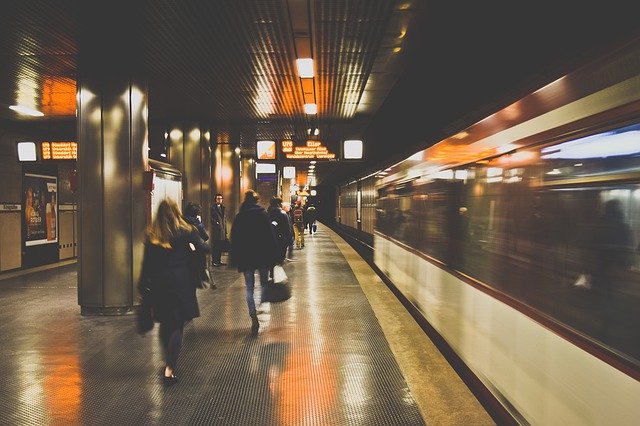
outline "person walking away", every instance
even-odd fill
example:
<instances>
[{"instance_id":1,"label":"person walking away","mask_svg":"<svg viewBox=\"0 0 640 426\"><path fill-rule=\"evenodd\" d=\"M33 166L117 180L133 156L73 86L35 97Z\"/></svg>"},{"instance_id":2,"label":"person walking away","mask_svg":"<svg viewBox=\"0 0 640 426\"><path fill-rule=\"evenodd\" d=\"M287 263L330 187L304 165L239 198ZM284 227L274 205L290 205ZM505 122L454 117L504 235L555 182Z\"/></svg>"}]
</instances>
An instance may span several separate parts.
<instances>
[{"instance_id":1,"label":"person walking away","mask_svg":"<svg viewBox=\"0 0 640 426\"><path fill-rule=\"evenodd\" d=\"M311 235L315 232L314 230L314 226L316 222L316 209L313 205L309 205L306 210L305 214L304 215L306 220L308 224L309 234Z\"/></svg>"},{"instance_id":2,"label":"person walking away","mask_svg":"<svg viewBox=\"0 0 640 426\"><path fill-rule=\"evenodd\" d=\"M225 206L223 204L223 194L217 193L215 197L215 203L211 207L211 214L212 236L211 242L212 262L213 266L218 267L226 264L221 261L221 255L223 251L227 251L228 240L226 224Z\"/></svg>"},{"instance_id":3,"label":"person walking away","mask_svg":"<svg viewBox=\"0 0 640 426\"><path fill-rule=\"evenodd\" d=\"M199 283L199 274L190 267L190 258L194 252L201 253L208 251L207 245L201 238L197 229L185 221L176 202L170 199L165 199L160 203L154 222L147 230L140 283L138 289L144 299L151 301L154 321L160 323L160 340L165 360L165 368L162 376L164 384L168 386L178 382L175 372L182 345L184 324L199 316L199 310L196 294L196 288Z\"/></svg>"},{"instance_id":4,"label":"person walking away","mask_svg":"<svg viewBox=\"0 0 640 426\"><path fill-rule=\"evenodd\" d=\"M202 209L200 205L189 201L184 211L184 217L185 221L197 229L202 240L206 242L210 238L206 230L204 225L201 221L201 213ZM209 283L209 284L213 290L217 287L212 281L207 270L207 262L205 253L203 251L200 256L198 256L195 265L201 274L201 280Z\"/></svg>"},{"instance_id":5,"label":"person walking away","mask_svg":"<svg viewBox=\"0 0 640 426\"><path fill-rule=\"evenodd\" d=\"M278 249L277 264L282 264L286 258L287 250L290 244L292 237L290 229L290 223L287 214L282 209L282 198L273 196L270 201L270 205L267 210L271 223L274 227L278 245ZM273 278L273 266L270 271L270 277Z\"/></svg>"},{"instance_id":6,"label":"person walking away","mask_svg":"<svg viewBox=\"0 0 640 426\"><path fill-rule=\"evenodd\" d=\"M304 247L304 227L305 229L304 215L301 201L297 201L294 209L292 214L293 220L296 248L300 249Z\"/></svg>"},{"instance_id":7,"label":"person walking away","mask_svg":"<svg viewBox=\"0 0 640 426\"><path fill-rule=\"evenodd\" d=\"M244 276L246 291L246 300L252 324L251 329L252 334L257 334L259 325L254 297L255 275L256 269L259 275L261 287L260 292L260 301L263 302L264 287L268 286L268 270L277 263L278 249L273 226L265 209L258 205L259 196L254 190L248 190L239 211L232 224L231 235L230 263L235 266Z\"/></svg>"}]
</instances>

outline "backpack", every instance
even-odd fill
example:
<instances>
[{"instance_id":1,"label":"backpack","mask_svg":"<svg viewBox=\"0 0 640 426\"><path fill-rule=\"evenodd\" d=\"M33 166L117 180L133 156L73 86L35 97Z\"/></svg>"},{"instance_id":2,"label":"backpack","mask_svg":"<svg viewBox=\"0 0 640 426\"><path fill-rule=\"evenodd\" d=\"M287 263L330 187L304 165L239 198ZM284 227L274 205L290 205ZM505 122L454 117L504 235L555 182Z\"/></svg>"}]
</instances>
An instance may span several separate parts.
<instances>
[{"instance_id":1,"label":"backpack","mask_svg":"<svg viewBox=\"0 0 640 426\"><path fill-rule=\"evenodd\" d=\"M301 208L296 208L293 212L293 219L294 223L302 223L303 221L303 212Z\"/></svg>"}]
</instances>

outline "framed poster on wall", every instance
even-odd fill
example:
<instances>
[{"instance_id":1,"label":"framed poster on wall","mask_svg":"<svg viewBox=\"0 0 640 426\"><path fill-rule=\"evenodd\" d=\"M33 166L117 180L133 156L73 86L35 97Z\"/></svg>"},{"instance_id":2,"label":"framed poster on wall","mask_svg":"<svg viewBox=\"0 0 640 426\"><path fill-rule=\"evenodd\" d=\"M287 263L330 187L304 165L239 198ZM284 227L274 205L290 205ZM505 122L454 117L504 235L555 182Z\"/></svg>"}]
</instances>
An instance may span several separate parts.
<instances>
[{"instance_id":1,"label":"framed poster on wall","mask_svg":"<svg viewBox=\"0 0 640 426\"><path fill-rule=\"evenodd\" d=\"M31 246L54 243L58 242L57 215L57 177L45 175L25 173L23 179L23 194L22 205L24 217L23 218L25 242L25 246Z\"/></svg>"}]
</instances>

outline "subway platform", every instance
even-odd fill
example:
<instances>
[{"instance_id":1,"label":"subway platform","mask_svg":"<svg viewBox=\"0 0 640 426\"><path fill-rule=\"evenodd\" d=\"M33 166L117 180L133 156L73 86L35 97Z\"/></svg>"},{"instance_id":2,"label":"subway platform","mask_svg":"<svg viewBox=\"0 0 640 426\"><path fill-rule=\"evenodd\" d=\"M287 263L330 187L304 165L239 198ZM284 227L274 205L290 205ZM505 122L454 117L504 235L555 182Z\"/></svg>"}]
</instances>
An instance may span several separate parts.
<instances>
[{"instance_id":1,"label":"subway platform","mask_svg":"<svg viewBox=\"0 0 640 426\"><path fill-rule=\"evenodd\" d=\"M0 379L0 424L17 425L81 424L86 425L198 424L209 425L490 425L495 423L390 290L346 242L321 223L315 235L305 235L305 249L294 251L294 261L284 264L292 287L292 299L271 305L269 311L261 314L259 335L251 336L242 275L226 266L212 270L217 289L198 290L201 316L185 326L183 349L176 372L181 382L165 389L160 379L163 362L156 328L143 337L136 333L134 316L82 317L77 302L76 265L72 263L35 272L0 275L0 321L2 372Z\"/></svg>"}]
</instances>

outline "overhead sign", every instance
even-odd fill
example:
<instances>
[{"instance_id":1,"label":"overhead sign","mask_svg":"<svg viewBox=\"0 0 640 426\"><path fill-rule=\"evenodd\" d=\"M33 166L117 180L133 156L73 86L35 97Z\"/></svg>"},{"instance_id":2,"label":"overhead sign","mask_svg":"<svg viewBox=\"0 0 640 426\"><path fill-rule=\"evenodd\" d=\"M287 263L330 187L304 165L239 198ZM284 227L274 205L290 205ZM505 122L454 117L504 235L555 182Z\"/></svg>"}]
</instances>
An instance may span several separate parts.
<instances>
[{"instance_id":1,"label":"overhead sign","mask_svg":"<svg viewBox=\"0 0 640 426\"><path fill-rule=\"evenodd\" d=\"M288 153L292 153L293 151L294 146L293 141L289 140L283 140L282 143L282 152L286 154Z\"/></svg>"},{"instance_id":2,"label":"overhead sign","mask_svg":"<svg viewBox=\"0 0 640 426\"><path fill-rule=\"evenodd\" d=\"M308 140L304 146L294 146L292 141L284 140L286 141L282 141L282 150L286 159L297 160L327 159L331 160L336 158L335 153L329 152L327 148L323 146L321 141L313 140Z\"/></svg>"},{"instance_id":3,"label":"overhead sign","mask_svg":"<svg viewBox=\"0 0 640 426\"><path fill-rule=\"evenodd\" d=\"M42 160L77 160L77 142L68 142L58 141L56 142L42 142L41 146Z\"/></svg>"},{"instance_id":4,"label":"overhead sign","mask_svg":"<svg viewBox=\"0 0 640 426\"><path fill-rule=\"evenodd\" d=\"M256 149L257 151L257 156L258 160L276 160L276 146L275 141L269 141L263 140L265 141L257 141Z\"/></svg>"}]
</instances>

